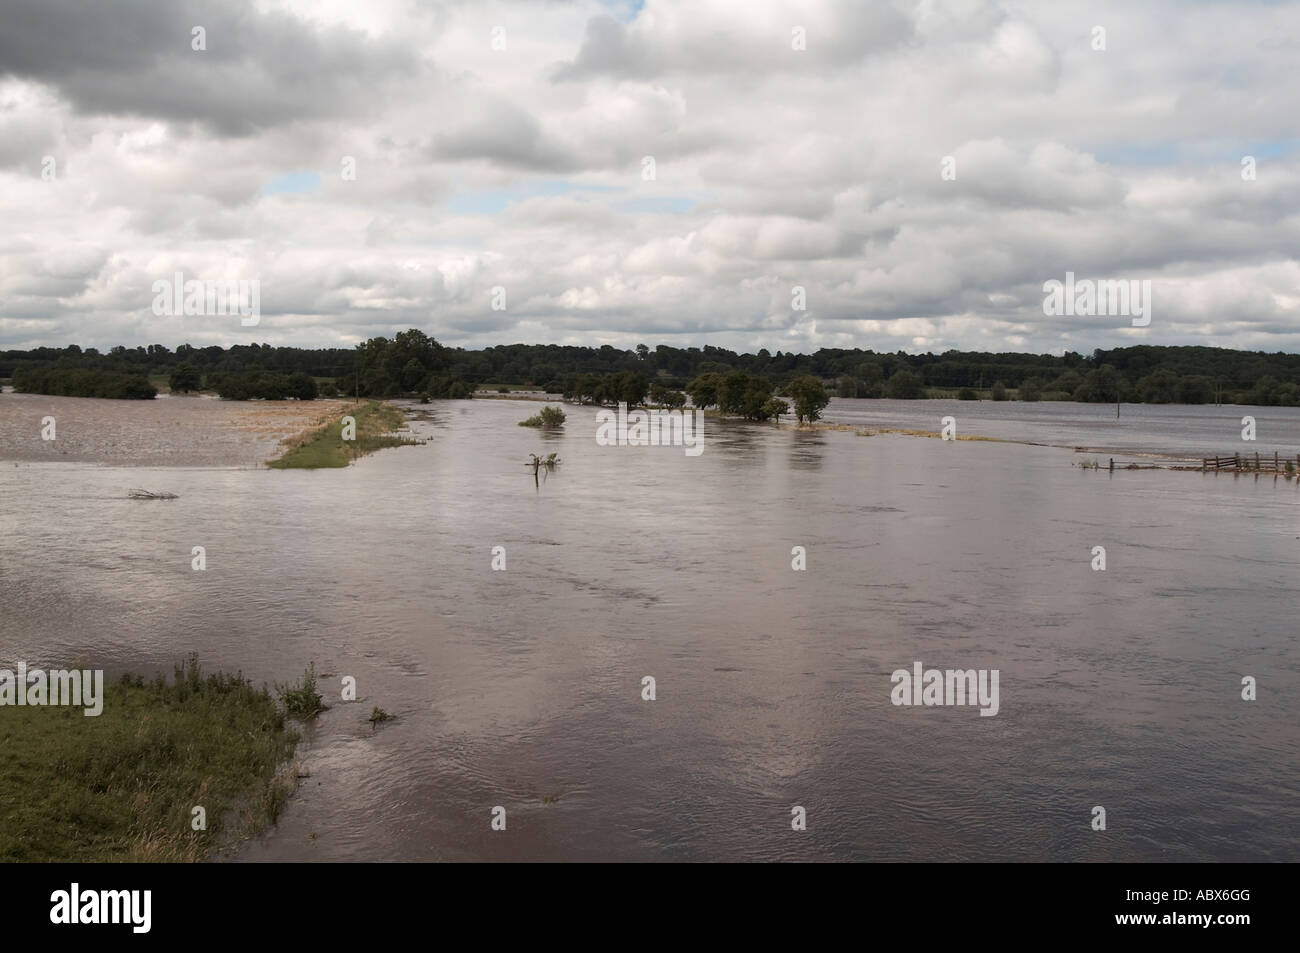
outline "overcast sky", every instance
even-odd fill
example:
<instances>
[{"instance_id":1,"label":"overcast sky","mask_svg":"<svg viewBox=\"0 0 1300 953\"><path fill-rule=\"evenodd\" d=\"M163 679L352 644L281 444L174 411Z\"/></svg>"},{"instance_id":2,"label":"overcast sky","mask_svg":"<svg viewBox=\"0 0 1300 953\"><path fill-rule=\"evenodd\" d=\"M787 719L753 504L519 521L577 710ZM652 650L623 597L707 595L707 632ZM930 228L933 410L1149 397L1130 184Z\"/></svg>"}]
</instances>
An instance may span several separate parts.
<instances>
[{"instance_id":1,"label":"overcast sky","mask_svg":"<svg viewBox=\"0 0 1300 953\"><path fill-rule=\"evenodd\" d=\"M447 344L716 345L744 351L860 347L886 351L1013 350L1053 353L1147 342L1300 351L1300 3L1006 3L981 0L532 2L80 0L0 0L0 346L249 343L339 347L415 325ZM1076 277L1150 279L1154 297L1149 328L1117 316L1045 316L1043 282ZM243 328L237 315L155 316L153 284L180 271L186 278L259 280L261 324ZM793 308L792 287L806 288L806 311ZM493 288L504 288L505 310L493 310ZM1256 178L1243 177L1243 157L1254 156Z\"/></svg>"}]
</instances>

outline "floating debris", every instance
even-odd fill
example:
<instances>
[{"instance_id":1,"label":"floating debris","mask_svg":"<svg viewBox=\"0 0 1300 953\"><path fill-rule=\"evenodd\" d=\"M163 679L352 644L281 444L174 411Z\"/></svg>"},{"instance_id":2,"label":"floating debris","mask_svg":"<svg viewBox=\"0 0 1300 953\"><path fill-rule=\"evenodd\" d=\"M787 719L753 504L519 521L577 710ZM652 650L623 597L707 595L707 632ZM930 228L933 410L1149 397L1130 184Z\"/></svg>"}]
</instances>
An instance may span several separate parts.
<instances>
[{"instance_id":1,"label":"floating debris","mask_svg":"<svg viewBox=\"0 0 1300 953\"><path fill-rule=\"evenodd\" d=\"M179 498L176 494L162 491L151 491L137 488L128 490L128 497L132 499L156 499L167 500Z\"/></svg>"}]
</instances>

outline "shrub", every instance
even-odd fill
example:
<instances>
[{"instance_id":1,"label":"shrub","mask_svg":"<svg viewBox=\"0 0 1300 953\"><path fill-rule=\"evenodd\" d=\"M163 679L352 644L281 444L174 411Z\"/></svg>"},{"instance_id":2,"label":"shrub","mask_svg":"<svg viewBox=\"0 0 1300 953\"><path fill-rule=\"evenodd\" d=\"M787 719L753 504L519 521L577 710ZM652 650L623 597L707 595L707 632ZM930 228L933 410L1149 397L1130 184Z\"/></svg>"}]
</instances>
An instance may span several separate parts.
<instances>
[{"instance_id":1,"label":"shrub","mask_svg":"<svg viewBox=\"0 0 1300 953\"><path fill-rule=\"evenodd\" d=\"M888 381L886 387L886 394L889 398L898 399L920 399L925 397L926 392L921 378L912 372L903 370L895 373Z\"/></svg>"},{"instance_id":2,"label":"shrub","mask_svg":"<svg viewBox=\"0 0 1300 953\"><path fill-rule=\"evenodd\" d=\"M565 421L566 417L561 408L546 406L537 414L519 423L519 426L535 427L553 429L562 426Z\"/></svg>"}]
</instances>

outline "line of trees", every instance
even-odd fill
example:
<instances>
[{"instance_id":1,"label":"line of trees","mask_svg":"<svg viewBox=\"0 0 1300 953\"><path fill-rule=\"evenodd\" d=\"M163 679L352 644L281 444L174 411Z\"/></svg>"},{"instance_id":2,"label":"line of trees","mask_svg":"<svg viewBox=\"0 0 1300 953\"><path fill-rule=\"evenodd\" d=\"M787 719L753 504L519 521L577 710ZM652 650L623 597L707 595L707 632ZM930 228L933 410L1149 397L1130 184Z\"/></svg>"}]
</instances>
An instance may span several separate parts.
<instances>
[{"instance_id":1,"label":"line of trees","mask_svg":"<svg viewBox=\"0 0 1300 953\"><path fill-rule=\"evenodd\" d=\"M121 399L154 399L158 390L142 375L115 371L74 368L58 368L23 367L13 374L13 384L16 391L64 396Z\"/></svg>"},{"instance_id":2,"label":"line of trees","mask_svg":"<svg viewBox=\"0 0 1300 953\"><path fill-rule=\"evenodd\" d=\"M694 406L701 408L717 407L720 413L758 421L777 419L790 412L790 404L773 394L783 394L794 400L794 411L799 422L817 421L830 399L821 380L811 375L799 375L780 386L767 377L742 371L723 373L711 371L700 375L686 385L685 391Z\"/></svg>"},{"instance_id":3,"label":"line of trees","mask_svg":"<svg viewBox=\"0 0 1300 953\"><path fill-rule=\"evenodd\" d=\"M640 403L659 386L661 392L680 391L702 376L740 372L772 382L774 392L805 376L827 383L838 396L912 399L941 394L971 396L978 387L1025 400L1138 401L1142 402L1300 404L1300 355L1242 351L1196 346L1164 347L1146 345L1063 355L947 351L940 354L879 353L860 349L821 349L810 355L760 350L746 355L711 346L684 348L640 345L633 349L547 345L504 345L470 351L446 347L416 328L389 337L375 337L351 349L304 349L255 344L220 347L116 347L105 353L76 346L0 352L0 378L18 378L22 370L94 370L140 377L171 374L181 367L192 368L207 387L212 376L260 370L284 375L305 374L319 381L326 397L333 391L375 397L424 394L440 398L468 397L476 388L490 383L530 386L586 403ZM26 378L43 386L71 386L66 378ZM744 414L756 411L753 396L738 400Z\"/></svg>"},{"instance_id":4,"label":"line of trees","mask_svg":"<svg viewBox=\"0 0 1300 953\"><path fill-rule=\"evenodd\" d=\"M302 371L289 374L255 369L237 373L215 373L208 376L207 387L224 399L241 400L257 399L280 400L292 398L302 400L314 400L318 395L318 385L314 378Z\"/></svg>"}]
</instances>

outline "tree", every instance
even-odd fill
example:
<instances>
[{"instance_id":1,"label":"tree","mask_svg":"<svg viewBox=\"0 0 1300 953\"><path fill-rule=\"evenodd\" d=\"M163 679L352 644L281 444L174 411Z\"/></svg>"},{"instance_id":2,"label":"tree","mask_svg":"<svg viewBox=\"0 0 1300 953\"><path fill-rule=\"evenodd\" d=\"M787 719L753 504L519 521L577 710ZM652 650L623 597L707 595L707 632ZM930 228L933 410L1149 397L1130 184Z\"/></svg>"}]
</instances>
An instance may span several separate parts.
<instances>
[{"instance_id":1,"label":"tree","mask_svg":"<svg viewBox=\"0 0 1300 953\"><path fill-rule=\"evenodd\" d=\"M671 408L678 408L684 406L686 399L685 394L680 391L668 388L657 382L650 385L650 400L657 404Z\"/></svg>"},{"instance_id":2,"label":"tree","mask_svg":"<svg viewBox=\"0 0 1300 953\"><path fill-rule=\"evenodd\" d=\"M895 399L922 399L925 395L925 389L919 376L907 370L900 370L890 377L886 386L886 396Z\"/></svg>"},{"instance_id":3,"label":"tree","mask_svg":"<svg viewBox=\"0 0 1300 953\"><path fill-rule=\"evenodd\" d=\"M1147 375L1138 382L1137 388L1139 400L1149 403L1171 403L1176 400L1178 379L1174 373L1166 369L1159 369Z\"/></svg>"},{"instance_id":4,"label":"tree","mask_svg":"<svg viewBox=\"0 0 1300 953\"><path fill-rule=\"evenodd\" d=\"M991 388L991 398L995 401L1004 401L1008 400L1008 394L1005 385L1000 381L996 381Z\"/></svg>"},{"instance_id":5,"label":"tree","mask_svg":"<svg viewBox=\"0 0 1300 953\"><path fill-rule=\"evenodd\" d=\"M837 379L836 396L843 398L862 398L868 396L868 386L865 381L857 377L849 375L844 375Z\"/></svg>"},{"instance_id":6,"label":"tree","mask_svg":"<svg viewBox=\"0 0 1300 953\"><path fill-rule=\"evenodd\" d=\"M667 406L675 409L684 407L687 400L686 394L679 390L669 390L663 396L662 402Z\"/></svg>"},{"instance_id":7,"label":"tree","mask_svg":"<svg viewBox=\"0 0 1300 953\"><path fill-rule=\"evenodd\" d=\"M184 364L174 369L169 378L169 387L172 392L183 393L201 390L201 375L198 369L191 364Z\"/></svg>"},{"instance_id":8,"label":"tree","mask_svg":"<svg viewBox=\"0 0 1300 953\"><path fill-rule=\"evenodd\" d=\"M717 389L717 400L720 411L725 414L740 416L753 420L765 419L762 408L771 394L772 386L767 379L741 371L733 371L723 377Z\"/></svg>"},{"instance_id":9,"label":"tree","mask_svg":"<svg viewBox=\"0 0 1300 953\"><path fill-rule=\"evenodd\" d=\"M287 396L302 400L314 400L318 395L318 390L316 382L312 377L304 372L299 371L292 374L288 377Z\"/></svg>"},{"instance_id":10,"label":"tree","mask_svg":"<svg viewBox=\"0 0 1300 953\"><path fill-rule=\"evenodd\" d=\"M614 402L624 402L629 406L644 404L648 388L648 381L644 373L638 372L624 372L618 375Z\"/></svg>"},{"instance_id":11,"label":"tree","mask_svg":"<svg viewBox=\"0 0 1300 953\"><path fill-rule=\"evenodd\" d=\"M416 390L427 375L429 371L417 358L411 357L401 371L400 380L403 390L408 392Z\"/></svg>"},{"instance_id":12,"label":"tree","mask_svg":"<svg viewBox=\"0 0 1300 953\"><path fill-rule=\"evenodd\" d=\"M1273 406L1279 403L1278 395L1279 383L1272 375L1265 375L1258 380L1248 395L1248 403L1258 406Z\"/></svg>"},{"instance_id":13,"label":"tree","mask_svg":"<svg viewBox=\"0 0 1300 953\"><path fill-rule=\"evenodd\" d=\"M687 384L685 389L695 407L702 409L718 404L718 391L722 380L717 373L707 373L700 375Z\"/></svg>"},{"instance_id":14,"label":"tree","mask_svg":"<svg viewBox=\"0 0 1300 953\"><path fill-rule=\"evenodd\" d=\"M1202 404L1207 403L1213 399L1214 391L1214 383L1206 376L1192 376L1179 379L1176 391L1177 402L1187 404Z\"/></svg>"},{"instance_id":15,"label":"tree","mask_svg":"<svg viewBox=\"0 0 1300 953\"><path fill-rule=\"evenodd\" d=\"M786 394L794 400L794 411L799 422L813 422L820 418L822 410L828 405L830 398L826 393L820 380L810 375L801 375L793 379L786 387Z\"/></svg>"},{"instance_id":16,"label":"tree","mask_svg":"<svg viewBox=\"0 0 1300 953\"><path fill-rule=\"evenodd\" d=\"M1041 400L1042 392L1042 386L1041 381L1037 378L1031 377L1023 381L1019 388L1019 396L1020 400L1028 402L1036 402Z\"/></svg>"},{"instance_id":17,"label":"tree","mask_svg":"<svg viewBox=\"0 0 1300 953\"><path fill-rule=\"evenodd\" d=\"M1083 381L1075 391L1074 399L1081 402L1114 402L1120 400L1125 390L1124 381L1114 366L1107 364L1089 371Z\"/></svg>"},{"instance_id":18,"label":"tree","mask_svg":"<svg viewBox=\"0 0 1300 953\"><path fill-rule=\"evenodd\" d=\"M773 419L779 423L780 416L789 413L790 408L788 403L784 400L774 397L770 397L764 404L762 409L765 417Z\"/></svg>"}]
</instances>

